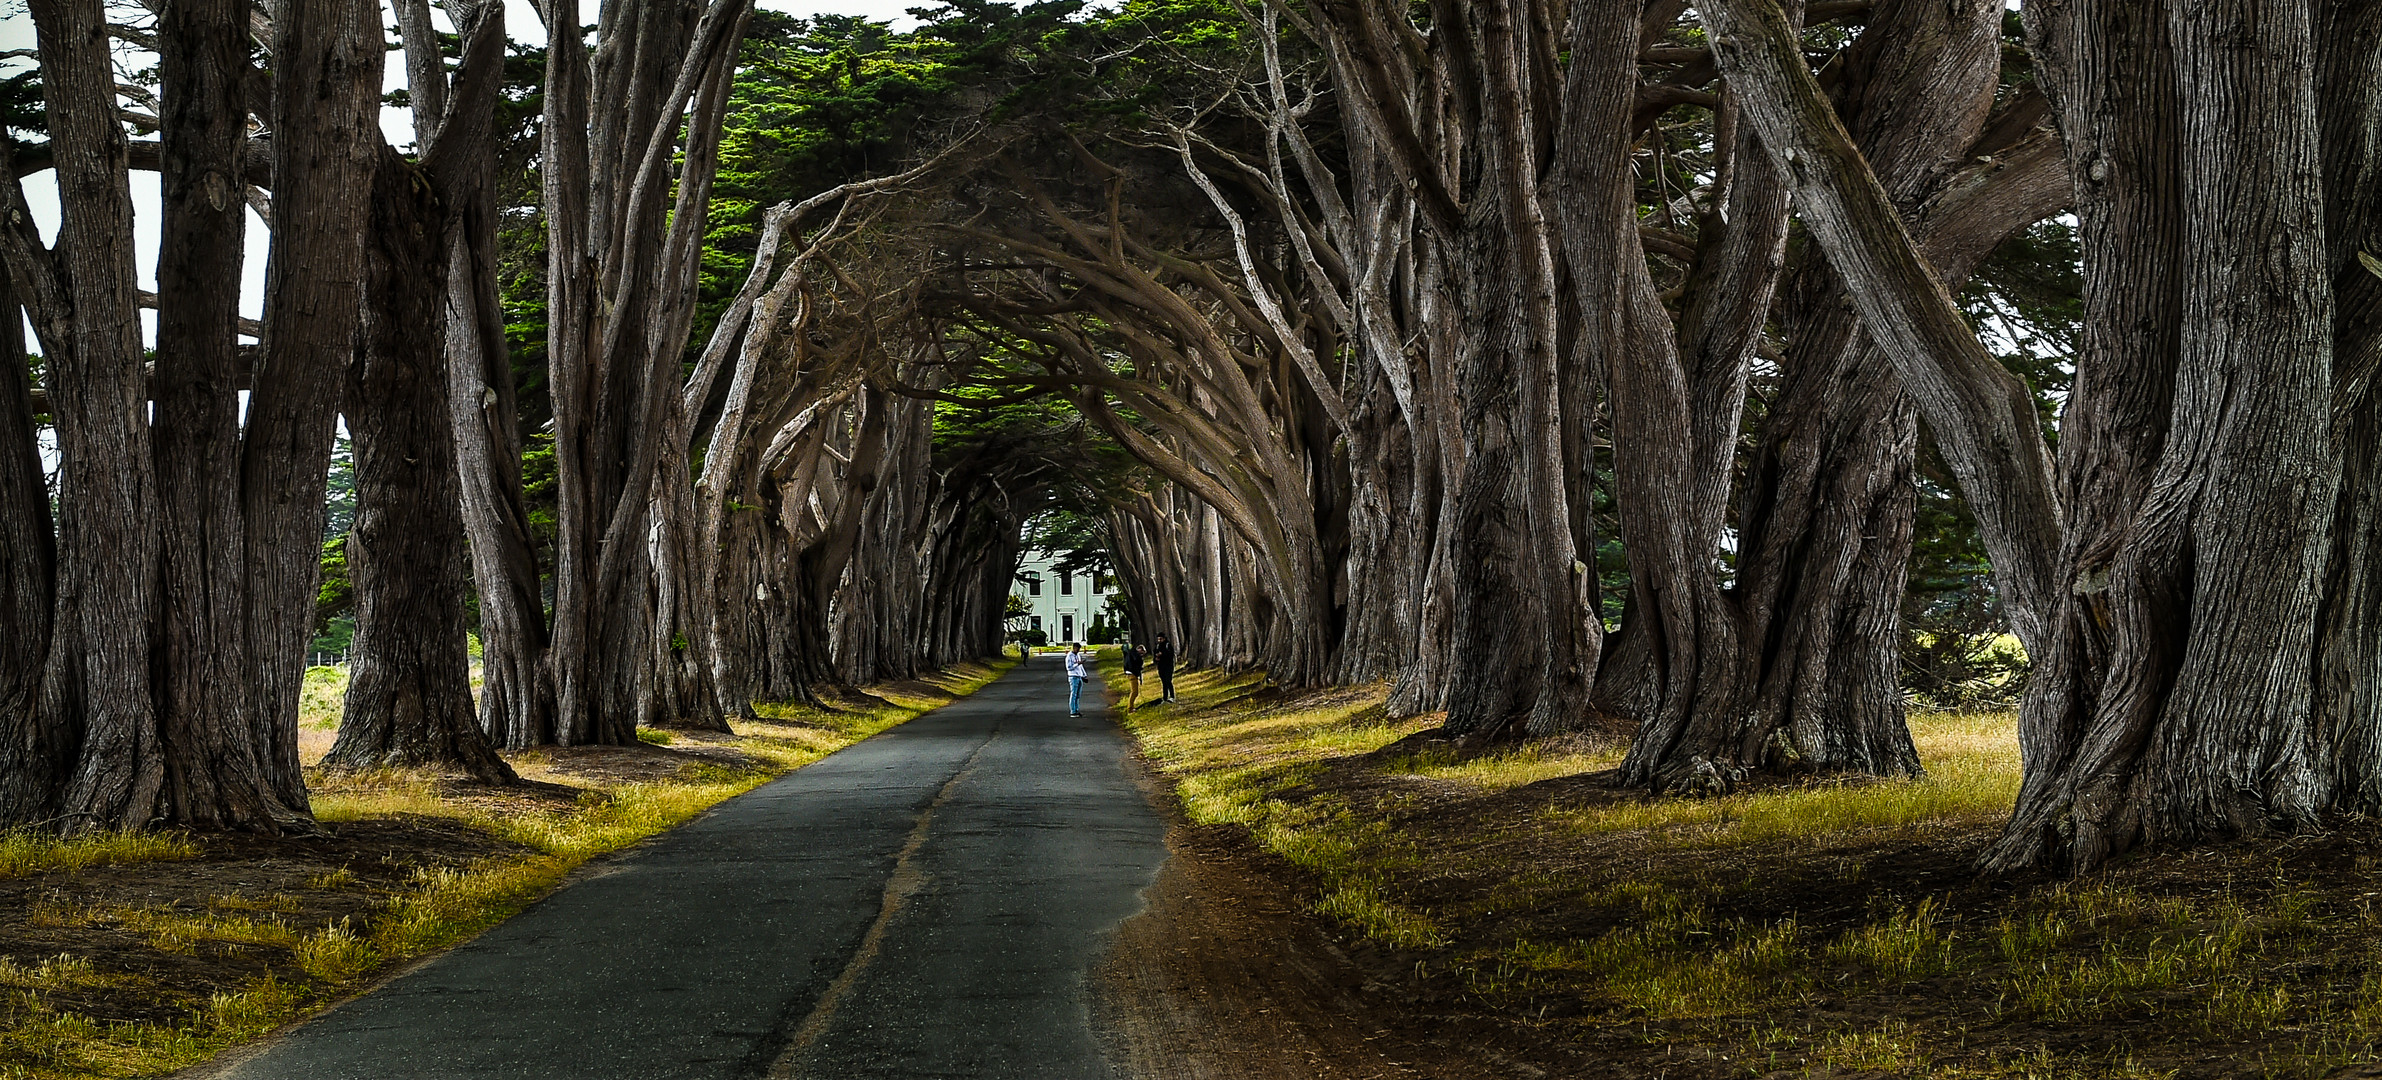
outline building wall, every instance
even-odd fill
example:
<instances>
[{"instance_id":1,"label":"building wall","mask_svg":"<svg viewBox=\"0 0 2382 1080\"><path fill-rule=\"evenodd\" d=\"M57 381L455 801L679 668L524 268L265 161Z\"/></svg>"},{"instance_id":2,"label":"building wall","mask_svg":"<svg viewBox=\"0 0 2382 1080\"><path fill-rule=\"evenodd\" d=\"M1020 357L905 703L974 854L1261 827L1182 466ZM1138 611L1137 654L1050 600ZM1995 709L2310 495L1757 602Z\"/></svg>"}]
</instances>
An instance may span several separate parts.
<instances>
[{"instance_id":1,"label":"building wall","mask_svg":"<svg viewBox=\"0 0 2382 1080\"><path fill-rule=\"evenodd\" d=\"M1031 613L1024 620L1024 627L1042 629L1054 645L1087 640L1092 623L1103 615L1109 597L1118 590L1111 588L1102 590L1092 575L1076 575L1064 582L1054 568L1056 556L1051 552L1029 551L1021 558L1019 577L1029 580L1013 583L1012 592L1027 602ZM1038 582L1038 590L1027 581Z\"/></svg>"}]
</instances>

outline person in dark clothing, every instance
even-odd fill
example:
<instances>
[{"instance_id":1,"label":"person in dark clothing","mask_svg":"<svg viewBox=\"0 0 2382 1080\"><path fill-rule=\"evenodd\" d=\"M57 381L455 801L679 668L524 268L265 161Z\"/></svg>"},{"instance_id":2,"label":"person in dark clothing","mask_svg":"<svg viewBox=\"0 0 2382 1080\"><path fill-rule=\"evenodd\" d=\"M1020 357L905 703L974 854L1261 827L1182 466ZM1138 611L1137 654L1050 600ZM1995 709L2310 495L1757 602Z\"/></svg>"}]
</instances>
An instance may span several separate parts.
<instances>
[{"instance_id":1,"label":"person in dark clothing","mask_svg":"<svg viewBox=\"0 0 2382 1080\"><path fill-rule=\"evenodd\" d=\"M1128 677L1130 686L1128 714L1137 707L1139 695L1141 691L1145 660L1148 654L1147 645L1135 644L1124 649L1122 656L1124 674Z\"/></svg>"},{"instance_id":2,"label":"person in dark clothing","mask_svg":"<svg viewBox=\"0 0 2382 1080\"><path fill-rule=\"evenodd\" d=\"M1159 634L1155 640L1152 654L1161 683L1162 694L1161 701L1171 703L1176 701L1173 684L1175 650L1170 638L1164 634Z\"/></svg>"}]
</instances>

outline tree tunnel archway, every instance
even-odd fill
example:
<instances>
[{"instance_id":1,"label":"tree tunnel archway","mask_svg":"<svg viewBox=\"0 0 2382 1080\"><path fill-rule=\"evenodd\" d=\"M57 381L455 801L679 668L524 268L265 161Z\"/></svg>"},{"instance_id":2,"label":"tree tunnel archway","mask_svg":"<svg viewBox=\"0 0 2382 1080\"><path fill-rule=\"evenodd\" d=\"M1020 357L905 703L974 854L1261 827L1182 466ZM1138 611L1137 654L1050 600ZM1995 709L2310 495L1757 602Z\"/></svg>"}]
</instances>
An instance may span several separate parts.
<instances>
[{"instance_id":1,"label":"tree tunnel archway","mask_svg":"<svg viewBox=\"0 0 2382 1080\"><path fill-rule=\"evenodd\" d=\"M790 20L741 1L619 3L595 30L508 54L499 4L463 4L451 38L399 3L417 141L400 152L376 128L377 4L343 0L261 31L233 6L176 9L151 143L129 137L96 3L37 4L43 120L13 123L1 258L43 350L39 394L10 370L0 460L7 630L0 671L0 818L110 826L306 827L292 728L330 428L346 393L366 522L349 538L368 641L431 645L371 648L359 717L406 699L405 738L357 734L350 762L490 758L484 746L629 742L640 725L713 726L825 682L889 678L995 647L1018 523L1048 505L1099 518L1135 603L1207 663L1259 666L1288 686L1393 679L1391 707L1477 741L1585 731L1632 746L1621 779L1652 791L1722 792L1758 771L1915 772L1896 669L1923 469L1965 498L1973 586L1994 599L2038 665L2023 724L2033 773L1999 864L2094 863L2141 840L2302 826L2382 789L2371 532L2377 288L2375 5L2323 0L2308 23L2264 25L2254 81L2200 80L2225 4L2175 14L2157 50L2105 55L2130 29L2087 12L1983 3L1436 3L952 4L900 36L852 19ZM2043 355L1994 355L1971 323L2028 318L1956 290L2019 242L2074 240L2058 302L2076 378L2055 396L2027 380ZM250 204L268 211L280 273L262 326L239 319L228 260ZM154 298L134 286L128 174L161 171L170 245ZM24 215L19 173L57 170L68 223L48 242ZM488 672L474 724L458 646L476 621ZM137 327L145 304L169 327L150 368ZM61 447L53 510L36 416ZM2232 289L2213 250L2269 277Z\"/></svg>"}]
</instances>

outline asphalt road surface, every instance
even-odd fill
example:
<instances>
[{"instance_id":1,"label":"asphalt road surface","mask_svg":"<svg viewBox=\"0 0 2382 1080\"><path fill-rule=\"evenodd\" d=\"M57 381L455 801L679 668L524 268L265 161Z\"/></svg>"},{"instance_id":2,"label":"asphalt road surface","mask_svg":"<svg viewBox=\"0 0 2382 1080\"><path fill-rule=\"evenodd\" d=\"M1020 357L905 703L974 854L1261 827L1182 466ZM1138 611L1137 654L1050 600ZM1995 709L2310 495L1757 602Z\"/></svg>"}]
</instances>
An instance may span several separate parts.
<instances>
[{"instance_id":1,"label":"asphalt road surface","mask_svg":"<svg viewBox=\"0 0 2382 1080\"><path fill-rule=\"evenodd\" d=\"M205 1075L242 1080L537 1078L604 1080L777 1077L1072 1080L1115 1077L1090 1032L1086 977L1164 860L1163 824L1125 770L1126 743L1086 689L1086 716L1069 719L1059 661L1042 657L970 697L815 763L618 858L479 938Z\"/></svg>"}]
</instances>

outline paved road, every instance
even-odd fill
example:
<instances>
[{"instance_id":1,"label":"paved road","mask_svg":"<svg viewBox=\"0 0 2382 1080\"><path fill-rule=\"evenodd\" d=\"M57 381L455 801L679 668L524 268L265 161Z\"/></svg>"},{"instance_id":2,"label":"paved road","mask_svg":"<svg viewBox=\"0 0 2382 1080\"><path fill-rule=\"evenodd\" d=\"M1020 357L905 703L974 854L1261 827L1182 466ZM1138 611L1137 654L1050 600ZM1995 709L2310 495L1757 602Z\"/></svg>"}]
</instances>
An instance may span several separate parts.
<instances>
[{"instance_id":1,"label":"paved road","mask_svg":"<svg viewBox=\"0 0 2382 1080\"><path fill-rule=\"evenodd\" d=\"M1114 1077L1089 1032L1085 976L1164 859L1163 824L1124 771L1125 741L1098 709L1071 720L1057 661L1043 658L964 700L820 761L620 858L470 943L296 1030L255 1055L204 1074L239 1080L534 1078L606 1080L773 1077L1070 1080Z\"/></svg>"}]
</instances>

